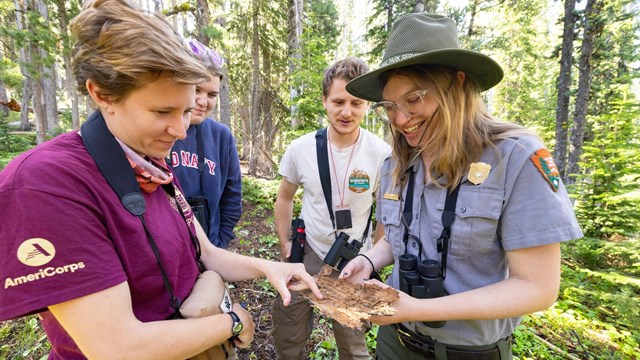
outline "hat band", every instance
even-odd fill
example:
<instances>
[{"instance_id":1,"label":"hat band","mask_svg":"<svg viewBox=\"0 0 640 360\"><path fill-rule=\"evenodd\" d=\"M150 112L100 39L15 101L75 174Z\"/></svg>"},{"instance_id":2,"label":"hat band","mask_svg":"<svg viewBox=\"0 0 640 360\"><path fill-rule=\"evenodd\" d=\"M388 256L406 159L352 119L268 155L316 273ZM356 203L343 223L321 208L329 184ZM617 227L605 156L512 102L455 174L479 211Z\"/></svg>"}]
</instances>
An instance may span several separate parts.
<instances>
[{"instance_id":1,"label":"hat band","mask_svg":"<svg viewBox=\"0 0 640 360\"><path fill-rule=\"evenodd\" d=\"M391 57L385 60L381 63L380 67L382 67L393 64L406 59L412 57L422 54L423 53L404 53L406 54L401 54L394 56Z\"/></svg>"}]
</instances>

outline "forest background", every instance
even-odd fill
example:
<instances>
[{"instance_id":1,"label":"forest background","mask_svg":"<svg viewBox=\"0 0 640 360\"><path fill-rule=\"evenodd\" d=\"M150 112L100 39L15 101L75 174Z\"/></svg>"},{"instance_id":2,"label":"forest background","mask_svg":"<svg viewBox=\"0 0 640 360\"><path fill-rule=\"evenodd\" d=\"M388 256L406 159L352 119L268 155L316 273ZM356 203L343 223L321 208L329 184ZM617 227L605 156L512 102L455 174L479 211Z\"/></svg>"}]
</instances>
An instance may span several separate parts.
<instances>
[{"instance_id":1,"label":"forest background","mask_svg":"<svg viewBox=\"0 0 640 360\"><path fill-rule=\"evenodd\" d=\"M362 57L374 68L379 64L389 28L395 19L409 12L437 12L456 19L463 46L492 56L504 67L505 79L484 95L492 113L498 118L522 124L536 131L550 148L572 199L586 238L563 245L563 283L557 304L547 311L526 317L516 332L515 354L521 358L640 359L640 240L638 233L640 226L640 84L640 2L628 0L480 0L460 1L372 0L138 0L139 4L150 10L163 12L185 37L193 37L219 51L227 61L216 118L229 126L237 139L239 153L246 166L244 201L263 218L254 220L273 226L272 207L279 159L292 139L325 125L320 85L324 69L334 60L350 55ZM88 100L77 93L71 73L68 22L80 11L80 0L0 0L0 169L17 154L60 133L77 129L91 110ZM32 358L48 348L34 317L23 321L3 323L0 332L0 358ZM311 358L333 357L331 335L309 354ZM369 113L362 126L384 137L389 131ZM273 234L259 239L257 245L276 250ZM375 331L370 346L375 346Z\"/></svg>"}]
</instances>

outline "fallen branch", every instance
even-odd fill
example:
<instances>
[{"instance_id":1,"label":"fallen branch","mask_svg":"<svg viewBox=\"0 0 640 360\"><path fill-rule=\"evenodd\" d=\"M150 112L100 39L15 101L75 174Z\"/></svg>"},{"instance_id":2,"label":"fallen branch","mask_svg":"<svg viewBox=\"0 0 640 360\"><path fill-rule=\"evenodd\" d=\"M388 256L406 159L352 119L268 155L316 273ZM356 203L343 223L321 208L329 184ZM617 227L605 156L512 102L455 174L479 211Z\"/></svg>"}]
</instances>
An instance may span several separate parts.
<instances>
[{"instance_id":1,"label":"fallen branch","mask_svg":"<svg viewBox=\"0 0 640 360\"><path fill-rule=\"evenodd\" d=\"M566 351L554 345L548 341L536 334L533 334L536 338L552 350L572 360L582 360L572 355Z\"/></svg>"}]
</instances>

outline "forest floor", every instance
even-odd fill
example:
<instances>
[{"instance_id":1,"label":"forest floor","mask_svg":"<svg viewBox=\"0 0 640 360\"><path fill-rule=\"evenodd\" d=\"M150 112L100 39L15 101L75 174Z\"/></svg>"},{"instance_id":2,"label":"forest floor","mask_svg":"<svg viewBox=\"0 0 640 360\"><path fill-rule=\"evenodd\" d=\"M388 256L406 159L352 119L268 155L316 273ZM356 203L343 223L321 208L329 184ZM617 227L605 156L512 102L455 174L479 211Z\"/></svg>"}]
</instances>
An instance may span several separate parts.
<instances>
[{"instance_id":1,"label":"forest floor","mask_svg":"<svg viewBox=\"0 0 640 360\"><path fill-rule=\"evenodd\" d=\"M250 359L276 359L275 348L271 331L272 327L271 306L275 297L275 290L264 278L255 280L234 283L230 292L234 302L242 302L247 305L247 309L252 315L256 328L253 342L248 349L239 349L238 356L239 360ZM243 202L243 215L236 231L237 237L230 246L229 250L246 255L260 257L278 261L280 257L278 242L273 221L268 219L274 215L251 203ZM313 330L307 345L308 358L319 359L335 358L336 350L330 321L322 315L316 312Z\"/></svg>"},{"instance_id":2,"label":"forest floor","mask_svg":"<svg viewBox=\"0 0 640 360\"><path fill-rule=\"evenodd\" d=\"M609 360L640 359L640 333L637 325L640 319L640 236L617 241L606 241L588 238L563 244L562 283L558 300L549 310L526 316L514 333L514 358L525 360L549 359L554 360L598 359ZM273 218L273 209L279 181L246 178L243 182L243 215L236 229L237 239L232 242L230 250L241 254L275 260L281 259ZM239 360L275 359L275 350L271 332L271 306L276 292L266 279L233 283L231 291L234 302L244 302L256 325L254 341L248 349L239 349ZM35 315L0 323L0 359L23 360L45 360L49 351L49 344ZM307 359L338 359L330 321L325 316L317 315L306 350ZM366 336L370 352L374 353L376 327Z\"/></svg>"}]
</instances>

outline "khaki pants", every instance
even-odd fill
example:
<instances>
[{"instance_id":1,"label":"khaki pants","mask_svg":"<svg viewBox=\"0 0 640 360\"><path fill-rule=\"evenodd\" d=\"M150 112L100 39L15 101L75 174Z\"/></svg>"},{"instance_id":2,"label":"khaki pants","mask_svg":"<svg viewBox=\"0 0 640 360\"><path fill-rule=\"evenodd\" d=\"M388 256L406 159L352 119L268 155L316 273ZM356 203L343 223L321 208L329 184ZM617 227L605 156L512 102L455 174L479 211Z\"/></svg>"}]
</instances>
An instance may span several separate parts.
<instances>
[{"instance_id":1,"label":"khaki pants","mask_svg":"<svg viewBox=\"0 0 640 360\"><path fill-rule=\"evenodd\" d=\"M273 304L272 320L273 324L272 330L278 359L287 360L305 360L306 348L306 343L311 333L313 326L313 309L307 300L299 296L296 292L292 292L291 303L285 307L279 294ZM336 321L331 320L340 359L369 359L365 336L368 329L356 330L343 326ZM309 248L304 258L304 264L307 271L314 276L324 264L314 251ZM339 275L334 270L334 276Z\"/></svg>"}]
</instances>

